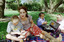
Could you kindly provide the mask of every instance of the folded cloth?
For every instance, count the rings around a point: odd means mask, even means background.
[[[34,24],[33,28],[29,27],[31,28],[27,29],[27,31],[30,31],[32,35],[37,36],[39,36],[42,31],[38,26]]]

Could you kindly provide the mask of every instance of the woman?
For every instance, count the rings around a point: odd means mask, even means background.
[[[34,23],[33,24],[32,16],[28,15],[27,12],[27,8],[23,6],[18,8],[19,14],[20,12],[19,18],[24,28],[22,29],[27,30],[30,28],[32,28]],[[30,35],[30,32],[27,34],[25,35]],[[28,37],[27,39],[29,39]]]
[[[31,16],[27,14],[27,10],[23,5],[22,7],[18,7],[20,8],[18,9],[20,14],[19,16],[20,20],[23,25],[24,29],[26,30],[31,27],[32,29],[34,22],[33,24],[32,16]]]

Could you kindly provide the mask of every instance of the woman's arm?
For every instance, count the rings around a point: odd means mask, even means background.
[[[33,27],[34,23],[32,19],[30,22],[31,22],[31,27]]]
[[[29,16],[29,20],[31,24],[31,27],[33,27],[34,23],[32,19],[32,16],[28,15]]]

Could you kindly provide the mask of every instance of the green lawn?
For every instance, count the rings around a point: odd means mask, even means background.
[[[0,40],[3,34],[4,35],[4,37],[3,37],[5,39],[5,36],[7,33],[6,33],[7,24],[8,24],[8,22],[0,22]],[[34,11],[28,11],[28,14],[32,16],[32,18],[35,24],[35,25],[38,18],[38,15],[40,13],[39,11],[35,11],[35,12]],[[5,16],[10,17],[14,15],[19,15],[19,12],[18,11],[13,11],[13,10],[5,10]],[[45,18],[48,23],[49,24],[51,20],[55,20],[56,21],[56,17],[50,14],[47,14],[44,12],[45,13]],[[59,14],[59,13],[55,13],[54,15]],[[61,14],[61,13],[60,13]],[[62,14],[63,15],[63,14]]]

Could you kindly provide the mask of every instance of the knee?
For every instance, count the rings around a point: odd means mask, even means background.
[[[9,34],[7,34],[6,37],[8,39],[12,36]]]

